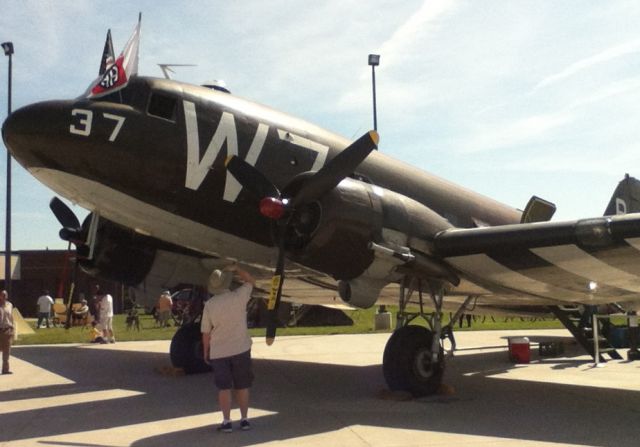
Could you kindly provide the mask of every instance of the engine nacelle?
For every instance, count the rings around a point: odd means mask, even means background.
[[[287,236],[287,248],[293,260],[331,275],[338,280],[348,281],[365,275],[361,283],[373,280],[382,280],[385,284],[394,279],[388,275],[384,269],[371,269],[376,257],[370,247],[370,242],[385,243],[385,234],[390,233],[400,235],[402,245],[410,246],[419,242],[421,246],[431,240],[435,234],[452,226],[448,221],[427,207],[414,200],[400,194],[360,181],[347,178],[317,202],[305,205],[294,214],[290,226],[290,232]],[[361,290],[364,285],[357,285],[352,281],[350,297],[360,296],[356,289]],[[349,256],[340,257],[338,254],[348,252]]]
[[[149,238],[139,234],[130,229],[105,219],[100,218],[92,249],[93,253],[92,258],[80,261],[80,267],[89,275],[105,279],[122,282],[127,285],[139,284],[147,275],[155,258],[156,251],[155,244],[149,243]]]
[[[382,289],[386,285],[386,281],[363,277],[359,277],[350,281],[339,281],[338,285],[338,289],[341,299],[346,303],[359,308],[368,308],[374,305],[378,298]]]
[[[152,306],[162,290],[173,288],[181,284],[205,285],[212,270],[223,265],[214,258],[204,258],[198,254],[148,236],[141,235],[130,229],[105,219],[101,217],[93,244],[93,255],[91,259],[80,260],[80,268],[91,276],[121,282],[134,289],[138,304]]]

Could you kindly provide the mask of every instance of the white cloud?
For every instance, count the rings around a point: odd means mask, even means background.
[[[606,49],[592,56],[585,58],[574,63],[557,73],[547,77],[541,81],[534,87],[534,91],[551,85],[564,80],[593,67],[630,54],[640,52],[640,39],[636,39]]]
[[[457,2],[454,0],[425,0],[420,8],[413,14],[394,32],[392,36],[381,45],[379,50],[380,54],[385,55],[385,65],[392,68],[401,59],[411,53],[417,42],[422,42],[425,34],[432,32],[437,25],[437,21],[442,18],[445,14],[450,13],[454,10]]]
[[[634,1],[559,4],[550,0],[534,2],[472,2],[465,0],[370,0],[323,0],[304,4],[290,0],[227,2],[194,1],[179,3],[145,0],[117,2],[117,7],[106,8],[100,3],[78,0],[4,0],[12,4],[0,14],[0,41],[13,40],[17,47],[14,62],[14,107],[41,100],[78,95],[96,75],[106,29],[111,27],[117,52],[122,48],[142,9],[143,19],[140,68],[143,75],[161,76],[157,63],[197,63],[198,67],[181,69],[175,78],[196,83],[209,79],[224,79],[235,94],[264,103],[353,138],[371,127],[371,71],[366,62],[367,53],[381,53],[381,65],[377,68],[378,120],[383,151],[466,183],[467,172],[519,173],[597,173],[607,192],[625,171],[638,165],[640,133],[635,117],[640,99],[640,41],[636,32],[640,9]],[[500,196],[501,190],[479,173],[476,188],[491,196]],[[13,226],[25,241],[31,233],[27,217]],[[14,191],[29,191],[28,180],[17,178]],[[47,198],[37,205],[45,207],[51,192],[42,189]],[[0,98],[6,92],[0,81]],[[5,169],[0,156],[0,173]]]
[[[545,114],[534,115],[511,122],[505,122],[493,123],[486,127],[481,127],[475,130],[475,133],[464,141],[460,150],[467,153],[499,149],[527,144],[534,144],[538,143],[540,139],[547,137],[550,132],[573,121],[573,114],[564,111]]]
[[[419,48],[424,48],[428,43],[424,41],[437,30],[437,22],[455,9],[456,2],[452,0],[441,0],[433,1],[425,0],[419,8],[413,11],[399,23],[396,28],[387,30],[387,38],[376,48],[371,48],[369,53],[381,54],[381,65],[376,68],[377,77],[381,80],[382,88],[379,93],[383,95],[387,94],[386,102],[393,108],[393,104],[403,102],[410,98],[415,98],[416,84],[412,82],[406,82],[406,73],[408,69],[413,73],[420,72],[415,65],[420,63]],[[349,84],[352,88],[347,89],[338,102],[338,106],[346,110],[360,108],[371,101],[371,68],[363,65],[356,81]],[[364,63],[365,54],[361,55]]]
[[[586,96],[576,99],[569,107],[573,109],[578,108],[585,107],[617,97],[629,94],[640,90],[640,77],[632,77],[612,82],[594,91],[590,91]]]
[[[629,147],[618,147],[615,151],[604,154],[595,154],[591,151],[576,151],[556,152],[549,154],[537,154],[527,161],[526,165],[519,160],[496,164],[493,170],[500,171],[538,173],[552,173],[600,175],[608,175],[614,178],[619,177],[640,163],[640,153],[637,145]]]

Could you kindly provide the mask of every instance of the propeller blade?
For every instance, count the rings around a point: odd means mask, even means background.
[[[335,187],[345,178],[355,170],[369,154],[373,150],[377,147],[379,136],[377,132],[372,130],[362,136],[351,144],[325,165],[315,174],[306,181],[292,200],[293,206],[314,201]]]
[[[81,229],[71,228],[64,227],[59,232],[59,237],[63,240],[75,244],[76,246],[84,244],[83,235]]]
[[[225,164],[227,169],[236,179],[241,185],[253,193],[258,199],[262,199],[266,197],[280,197],[280,193],[276,186],[271,183],[260,171],[239,157],[232,155],[226,159]]]
[[[276,270],[272,279],[271,289],[267,307],[268,312],[267,316],[266,337],[266,344],[270,346],[274,343],[277,326],[277,312],[279,307],[284,279],[285,251],[285,241],[286,227],[287,223],[281,221],[278,225],[278,256]]]
[[[52,211],[63,228],[75,230],[79,231],[81,227],[80,223],[78,219],[70,208],[63,202],[57,197],[53,197],[50,202],[49,206]]]

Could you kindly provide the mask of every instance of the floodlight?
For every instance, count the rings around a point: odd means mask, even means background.
[[[11,42],[5,42],[1,44],[1,45],[4,51],[5,56],[9,56],[13,54],[14,52],[13,43]]]

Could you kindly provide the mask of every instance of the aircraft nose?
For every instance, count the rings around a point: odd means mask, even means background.
[[[21,127],[23,127],[24,120],[19,116],[22,109],[14,112],[6,118],[2,126],[2,135],[5,145],[9,151],[13,153],[12,148],[15,144],[16,139],[21,133]]]
[[[67,114],[63,113],[66,108],[64,101],[49,101],[26,106],[15,111],[5,120],[2,126],[2,137],[7,148],[18,161],[27,168],[37,166],[47,148],[51,147],[55,140],[56,135],[62,136],[68,133],[69,126],[68,119],[63,119]]]

